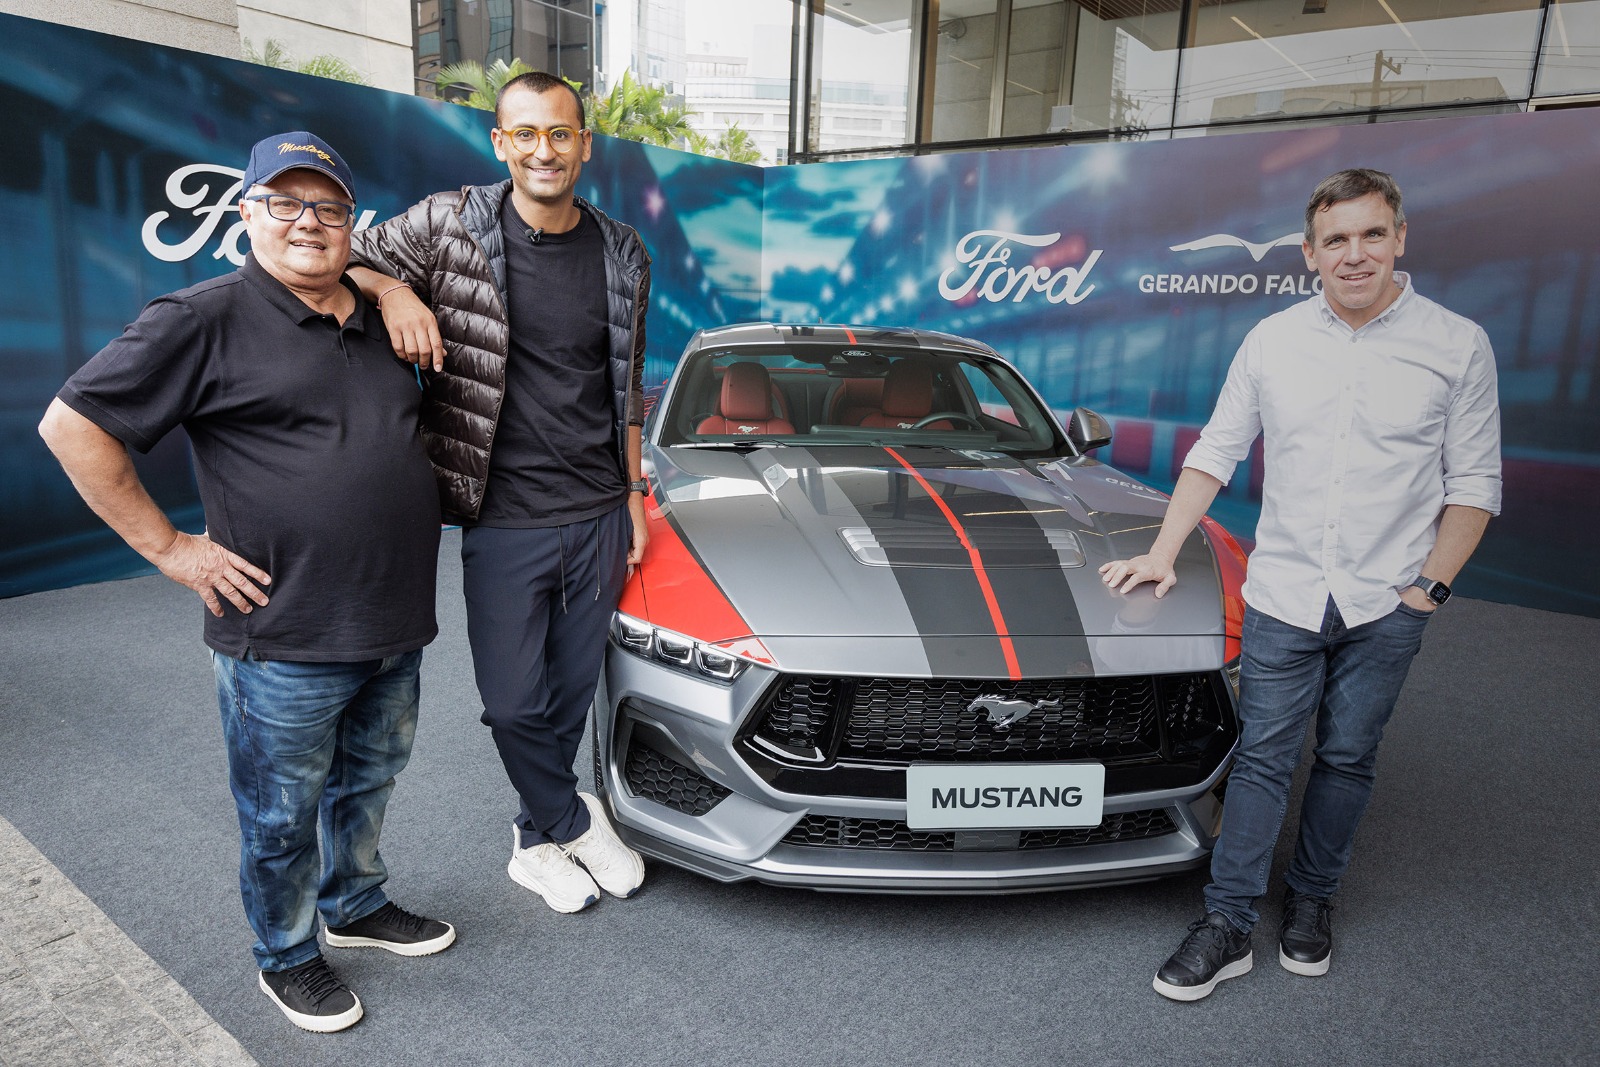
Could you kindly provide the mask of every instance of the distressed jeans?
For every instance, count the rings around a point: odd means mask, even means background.
[[[1206,910],[1220,912],[1239,929],[1249,931],[1259,919],[1254,903],[1266,892],[1274,851],[1286,812],[1293,777],[1310,722],[1316,720],[1315,760],[1303,798],[1296,851],[1285,880],[1298,893],[1321,898],[1332,897],[1351,859],[1355,831],[1372,794],[1377,748],[1431,615],[1401,604],[1388,616],[1348,629],[1330,598],[1319,632],[1305,631],[1247,607],[1243,625],[1240,691],[1241,742],[1228,783],[1221,834],[1211,861],[1212,882],[1205,889]]]
[[[386,806],[397,774],[409,760],[418,715],[421,649],[385,659],[361,662],[321,663],[236,659],[213,651],[212,657],[241,837],[240,883],[245,911],[257,939],[253,952],[261,970],[284,970],[317,957],[317,914],[330,926],[344,926],[383,907],[386,868],[377,848]],[[319,864],[318,821],[323,837]]]

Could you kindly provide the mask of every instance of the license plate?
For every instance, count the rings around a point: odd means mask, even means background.
[[[1049,828],[1098,825],[1102,821],[1105,769],[1101,764],[1033,764],[962,766],[919,764],[907,768],[907,826],[916,830]]]

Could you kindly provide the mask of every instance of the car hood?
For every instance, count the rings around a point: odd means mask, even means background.
[[[658,539],[675,541],[685,568],[655,567],[655,547],[640,570],[640,590],[652,621],[712,642],[753,634],[785,668],[882,674],[921,673],[1000,677],[1206,669],[1220,665],[1224,624],[1220,575],[1204,533],[1189,538],[1176,564],[1178,583],[1159,602],[1148,585],[1125,596],[1105,587],[1097,571],[1101,563],[1147,551],[1159,527],[1166,497],[1089,458],[1026,462],[1002,453],[919,447],[769,445],[721,448],[671,447],[650,450]],[[707,633],[706,599],[724,598],[731,610]]]

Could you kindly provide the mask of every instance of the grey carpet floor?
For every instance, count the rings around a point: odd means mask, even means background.
[[[1296,978],[1275,965],[1276,896],[1264,904],[1255,971],[1197,1005],[1172,1005],[1150,991],[1150,976],[1198,912],[1202,873],[1129,887],[1008,897],[905,898],[827,895],[748,884],[724,886],[654,863],[641,895],[560,917],[510,881],[504,871],[514,799],[477,712],[459,592],[458,536],[447,534],[441,558],[441,636],[426,655],[423,711],[413,760],[395,792],[383,841],[395,900],[458,924],[460,943],[440,956],[412,961],[369,950],[329,952],[368,1006],[367,1019],[341,1036],[298,1033],[258,992],[237,890],[237,836],[198,605],[191,594],[155,577],[0,600],[0,810],[264,1065],[955,1064],[1533,1064],[1600,1063],[1597,752],[1600,748],[1600,621],[1458,598],[1434,620],[1381,754],[1378,786],[1336,914],[1337,956],[1326,979]]]

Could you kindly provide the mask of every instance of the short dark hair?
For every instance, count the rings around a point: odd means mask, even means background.
[[[1318,212],[1335,204],[1375,193],[1382,196],[1393,211],[1396,230],[1405,222],[1400,187],[1389,174],[1374,169],[1353,168],[1340,171],[1322,180],[1313,192],[1305,212],[1305,241],[1309,244],[1314,243],[1314,220]]]
[[[571,94],[578,108],[580,130],[586,125],[586,116],[584,104],[580,94],[570,83],[559,77],[540,70],[521,74],[509,80],[500,89],[495,98],[495,113],[497,125],[500,121],[502,101],[507,94],[513,90],[522,89],[538,94],[542,94],[556,88],[563,89]]]

